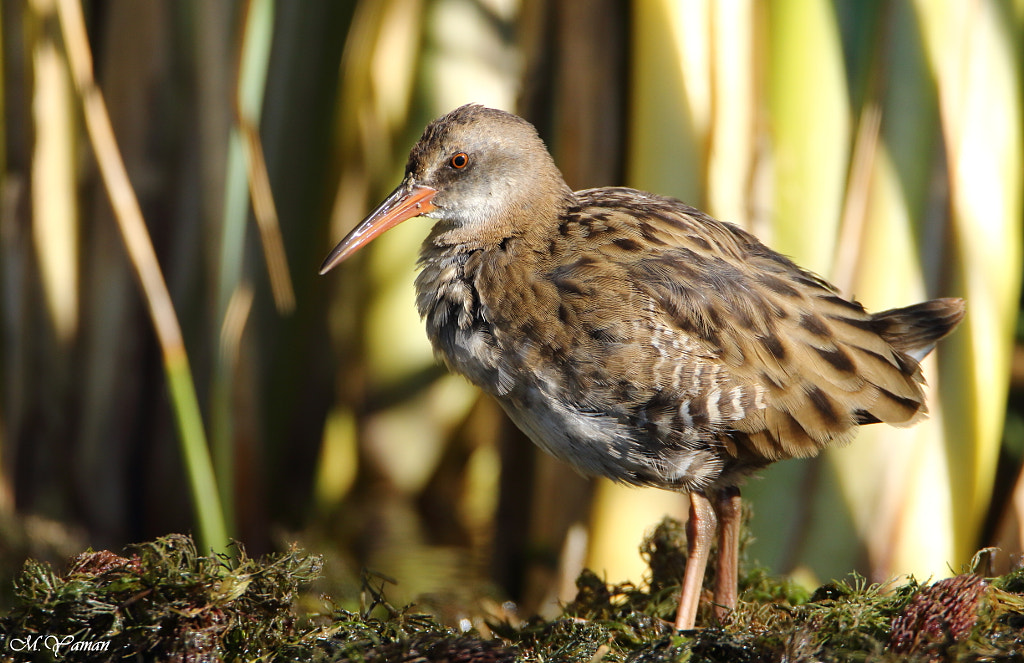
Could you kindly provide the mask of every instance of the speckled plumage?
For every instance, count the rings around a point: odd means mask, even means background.
[[[881,422],[908,426],[926,413],[919,360],[963,317],[963,301],[947,298],[875,314],[840,296],[832,286],[767,247],[739,227],[716,220],[676,200],[620,187],[570,191],[532,126],[511,114],[467,105],[432,123],[411,153],[404,183],[324,261],[324,272],[388,227],[418,213],[437,220],[421,251],[416,301],[435,350],[448,366],[494,396],[517,425],[539,446],[587,474],[691,493],[691,553],[677,626],[692,628],[701,576],[710,538],[721,518],[724,544],[735,549],[739,517],[737,484],[746,473],[783,458],[812,456],[826,446],[847,442],[860,424]],[[724,586],[715,598],[730,608],[735,601],[735,550],[719,566]]]

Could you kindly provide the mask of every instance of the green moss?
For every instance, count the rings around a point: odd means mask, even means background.
[[[106,654],[74,652],[19,652],[17,660],[204,660],[240,660],[345,662],[575,662],[686,663],[794,661],[1024,661],[1024,570],[987,581],[968,573],[935,583],[871,584],[855,575],[824,585],[812,594],[757,567],[742,575],[739,607],[724,623],[716,624],[708,608],[699,616],[703,629],[678,634],[671,626],[686,550],[678,522],[665,521],[640,548],[650,570],[646,589],[630,584],[610,585],[588,570],[577,579],[577,595],[554,621],[532,619],[523,624],[491,619],[485,633],[457,631],[414,606],[395,607],[386,598],[387,577],[364,574],[359,610],[344,610],[319,601],[324,610],[313,614],[296,614],[298,593],[321,573],[321,558],[296,550],[252,560],[240,547],[234,556],[200,556],[188,537],[170,536],[129,548],[121,555],[90,551],[75,558],[64,574],[46,563],[27,561],[13,586],[18,605],[0,621],[7,638],[73,634],[78,641],[110,641]],[[3,655],[12,656],[9,638]]]
[[[28,560],[14,583],[16,606],[0,623],[8,639],[5,653],[12,651],[10,638],[19,639],[18,647],[25,649],[31,635],[73,637],[76,642],[108,642],[106,649],[112,659],[137,655],[149,660],[184,660],[187,656],[212,659],[250,659],[267,655],[301,631],[291,608],[300,587],[320,573],[320,558],[293,550],[254,561],[239,547],[236,557],[199,555],[190,537],[171,535],[152,542],[129,547],[123,557],[106,551],[83,553],[72,561],[67,572],[59,575],[50,564]],[[54,651],[43,646],[24,652],[35,660],[49,660]],[[82,660],[98,660],[92,653]],[[65,660],[76,660],[73,650]]]

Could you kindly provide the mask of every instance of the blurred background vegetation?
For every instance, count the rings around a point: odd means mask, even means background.
[[[1021,316],[1024,0],[727,0],[547,0],[146,0],[0,0],[2,49],[0,165],[0,574],[8,579],[27,555],[53,558],[189,530],[218,550],[231,535],[256,555],[295,540],[326,556],[332,591],[340,601],[354,598],[364,566],[397,578],[394,602],[426,594],[446,606],[511,597],[532,613],[572,595],[572,581],[585,564],[612,581],[641,581],[641,536],[665,515],[685,515],[683,496],[584,480],[532,448],[491,401],[435,364],[413,304],[414,261],[427,221],[409,221],[325,279],[315,274],[326,251],[399,181],[407,152],[428,120],[470,100],[518,112],[536,124],[573,188],[624,184],[676,196],[752,231],[876,311],[936,296],[965,296],[968,319],[927,362],[932,417],[912,430],[866,427],[854,444],[811,461],[781,462],[744,488],[753,506],[751,558],[811,583],[857,570],[876,581],[901,573],[940,577],[962,566],[981,545],[1000,545],[999,565],[1019,561],[1024,533],[1024,357]]]

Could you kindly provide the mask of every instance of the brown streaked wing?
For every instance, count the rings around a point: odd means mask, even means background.
[[[678,361],[692,363],[695,354],[707,358],[703,372],[681,385],[665,379],[657,383],[676,387],[684,421],[698,413],[715,429],[742,433],[740,446],[768,460],[812,455],[825,445],[847,441],[857,424],[874,420],[906,426],[924,414],[921,371],[915,360],[898,351],[880,333],[883,327],[859,304],[842,298],[832,286],[761,244],[756,238],[735,226],[720,222],[670,199],[643,195],[640,208],[635,197],[616,195],[616,190],[594,191],[581,211],[585,216],[600,206],[602,227],[615,229],[599,250],[606,259],[623,265],[635,289],[647,294],[655,311],[651,318],[669,320],[669,331],[662,322],[656,331],[663,347],[690,348]],[[593,223],[587,235],[593,243]],[[680,338],[666,344],[672,333]]]

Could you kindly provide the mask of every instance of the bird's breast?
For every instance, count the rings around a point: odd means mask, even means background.
[[[493,326],[487,308],[481,301],[474,274],[466,269],[473,252],[453,252],[425,255],[421,260],[421,271],[416,280],[417,302],[418,310],[426,325],[426,331],[435,352],[451,370],[463,375],[476,385],[497,396],[508,393],[514,385],[501,349],[495,340]]]
[[[573,353],[580,350],[574,346],[572,330],[557,319],[558,300],[547,276],[500,250],[452,251],[425,250],[416,284],[418,308],[435,351],[451,369],[465,376],[473,383],[500,399],[525,393],[540,383],[559,382],[561,387],[574,372]]]

